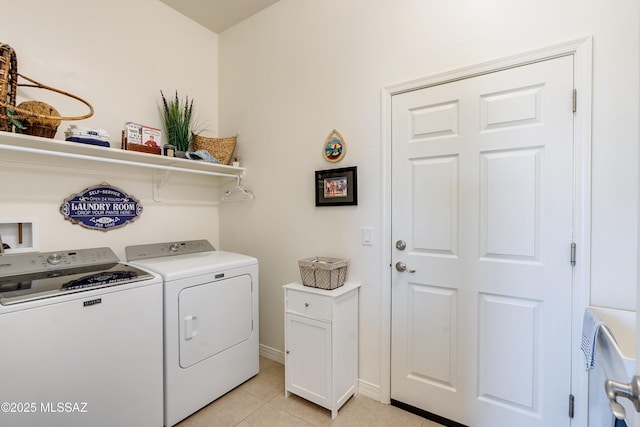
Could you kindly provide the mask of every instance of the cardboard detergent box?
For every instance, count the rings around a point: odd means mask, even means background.
[[[161,131],[155,128],[144,126],[142,126],[142,143],[148,147],[159,148],[162,146],[161,141]]]
[[[123,137],[123,149],[127,149],[128,144],[142,144],[142,126],[138,124],[130,122],[126,122],[124,126]]]
[[[126,150],[137,151],[155,154],[161,154],[161,132],[159,129],[130,122],[125,122],[122,138],[122,148]]]

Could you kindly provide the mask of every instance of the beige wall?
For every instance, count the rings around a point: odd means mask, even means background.
[[[380,384],[380,261],[386,248],[381,248],[381,89],[386,86],[590,35],[594,41],[593,130],[592,303],[621,308],[634,308],[637,243],[638,144],[639,6],[637,0],[595,1],[510,1],[506,0],[442,2],[427,0],[284,0],[218,36],[193,23],[156,0],[94,2],[71,0],[29,2],[5,0],[2,5],[12,16],[0,25],[0,41],[16,48],[21,73],[86,98],[97,108],[95,116],[79,125],[106,128],[116,142],[124,120],[160,125],[157,108],[159,89],[194,96],[202,119],[212,134],[229,135],[237,132],[240,156],[248,172],[245,182],[258,196],[253,202],[222,204],[218,234],[218,193],[214,179],[174,175],[169,179],[164,202],[152,201],[152,174],[143,170],[69,162],[43,167],[41,158],[11,157],[0,151],[0,215],[40,217],[42,250],[105,245],[113,247],[120,256],[127,244],[208,237],[216,246],[257,256],[261,271],[261,344],[277,351],[283,351],[282,284],[298,280],[297,259],[317,255],[351,257],[350,280],[363,282],[361,301],[360,377],[374,388]],[[135,224],[107,233],[85,230],[66,222],[58,212],[62,198],[105,180],[140,198],[146,211]],[[360,204],[356,207],[314,208],[313,170],[334,167],[321,157],[322,143],[333,127],[347,139],[347,157],[335,166],[358,165]],[[54,97],[49,102],[66,114],[82,113],[82,106]],[[373,227],[374,247],[360,245],[360,228]],[[47,100],[46,95],[36,91],[34,99]]]
[[[381,294],[380,261],[389,248],[380,248],[382,220],[381,167],[381,88],[399,83],[592,35],[594,42],[593,126],[592,303],[635,310],[637,204],[639,32],[639,2],[628,0],[605,4],[598,1],[512,1],[508,0],[443,2],[427,0],[284,0],[220,35],[220,125],[222,133],[238,133],[242,159],[249,172],[246,180],[258,197],[250,204],[224,205],[221,211],[221,242],[226,248],[258,256],[261,264],[261,344],[283,351],[283,321],[282,284],[298,280],[297,259],[317,255],[351,257],[349,280],[362,282],[360,324],[360,378],[374,387],[380,384],[380,324]],[[314,208],[313,170],[358,165],[359,203],[357,207]],[[332,128],[338,128],[348,143],[346,158],[334,166],[322,159],[321,146]],[[360,228],[374,228],[374,247],[361,246]]]
[[[196,99],[197,118],[215,134],[218,126],[218,36],[184,17],[157,0],[116,0],[107,2],[68,0],[27,2],[4,0],[2,6],[6,14],[0,27],[0,41],[13,47],[17,52],[19,72],[43,83],[83,97],[95,107],[95,115],[89,119],[76,122],[62,122],[55,137],[62,140],[68,124],[107,129],[114,147],[120,147],[120,134],[125,120],[161,127],[159,110],[160,90],[172,95],[175,90]],[[113,248],[119,256],[124,256],[124,246],[132,244],[181,239],[207,238],[218,245],[218,191],[215,179],[190,176],[177,173],[171,175],[164,189],[164,202],[156,202],[153,198],[152,171],[143,168],[110,166],[13,154],[0,150],[0,219],[8,217],[39,217],[41,251],[106,245]],[[100,182],[107,182],[140,199],[144,210],[139,220],[121,229],[108,232],[87,230],[64,220],[58,209],[64,198]],[[19,88],[18,101],[33,99],[49,102],[64,115],[83,114],[86,109],[82,104],[39,90]],[[52,161],[55,166],[42,166]]]

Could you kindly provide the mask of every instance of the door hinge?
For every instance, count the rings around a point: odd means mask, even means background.
[[[570,261],[572,266],[575,266],[576,264],[576,243],[574,242],[571,243],[570,254]]]
[[[572,109],[572,110],[574,114],[577,110],[577,91],[575,88],[573,91]]]
[[[571,393],[569,396],[569,417],[572,418],[574,417],[574,397]]]

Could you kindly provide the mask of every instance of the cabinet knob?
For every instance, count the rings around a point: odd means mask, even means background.
[[[305,303],[305,307],[309,307],[309,303]]]
[[[291,352],[288,350],[286,350],[286,354],[289,354]]]

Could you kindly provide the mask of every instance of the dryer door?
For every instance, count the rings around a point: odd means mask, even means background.
[[[180,343],[179,356],[181,368],[187,368],[249,339],[253,332],[252,303],[252,287],[251,276],[247,274],[182,289],[179,295]]]

